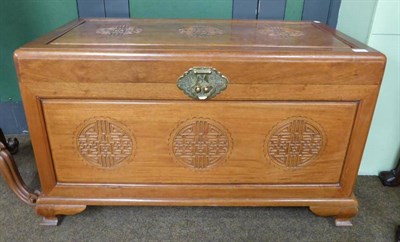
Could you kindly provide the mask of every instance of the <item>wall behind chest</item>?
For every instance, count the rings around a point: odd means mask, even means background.
[[[130,17],[135,18],[202,18],[225,19],[230,19],[232,16],[232,10],[233,0],[193,0],[189,1],[183,0],[171,0],[167,1],[159,0],[77,0],[77,5],[80,18],[81,17],[109,17],[126,18]]]
[[[398,67],[400,66],[400,1],[390,0],[371,0],[365,1],[343,0],[339,16],[338,29],[348,35],[358,40],[367,44],[385,54],[387,58],[387,65],[378,100],[363,157],[359,173],[363,175],[376,175],[380,171],[393,169],[395,162],[399,159],[400,153],[400,71]]]
[[[360,170],[360,174],[368,174],[372,170],[390,170],[398,160],[400,155],[400,54],[400,1],[386,0],[378,0],[373,21],[367,44],[385,54],[387,58],[387,65],[376,108],[369,135],[362,162],[362,166]]]
[[[232,12],[233,0],[193,0],[189,1],[185,0],[173,0],[169,1],[151,0],[130,0],[130,7],[131,17],[136,18],[200,18],[223,19],[230,19],[232,16]]]
[[[13,53],[15,49],[28,42],[78,17],[76,5],[76,0],[40,0],[32,1],[10,0],[1,0],[0,3],[0,127],[7,133],[22,133],[27,127],[22,106],[13,60]]]
[[[17,83],[13,60],[13,53],[16,48],[60,26],[77,17],[76,0],[48,0],[32,1],[0,0],[0,28],[1,32],[0,43],[0,86],[1,84],[0,92],[1,102],[12,100],[17,101],[21,100]]]

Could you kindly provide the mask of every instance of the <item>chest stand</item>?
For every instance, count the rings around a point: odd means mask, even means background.
[[[73,215],[81,212],[85,210],[86,206],[84,205],[36,205],[36,201],[39,199],[40,193],[39,191],[32,192],[26,185],[23,180],[17,168],[15,161],[13,157],[4,144],[0,141],[0,172],[4,178],[6,182],[11,189],[17,196],[21,200],[27,204],[31,206],[36,206],[36,213],[41,216],[43,216],[43,220],[40,225],[57,225],[59,220],[57,216],[62,215]]]

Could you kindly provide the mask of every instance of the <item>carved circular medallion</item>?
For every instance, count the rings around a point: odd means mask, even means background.
[[[278,165],[289,168],[293,168],[303,166],[318,157],[322,150],[325,144],[325,135],[322,128],[314,121],[300,117],[294,117],[279,123],[272,129],[265,142],[265,152],[271,161]]]
[[[114,36],[122,36],[127,35],[138,34],[142,32],[142,29],[135,26],[125,25],[115,25],[115,26],[100,28],[99,27],[96,31],[96,34]]]
[[[81,156],[91,164],[106,168],[110,168],[122,163],[131,156],[135,148],[135,144],[134,140],[124,126],[116,121],[104,118],[98,118],[100,119],[90,120],[82,124],[81,128],[77,135],[76,141],[78,150]]]
[[[287,27],[273,26],[269,26],[267,27],[263,27],[258,30],[258,33],[262,35],[266,35],[270,37],[277,38],[282,38],[299,37],[304,35],[305,34],[301,31],[293,29]]]
[[[212,26],[202,25],[192,25],[178,30],[180,34],[185,35],[191,37],[203,38],[204,37],[219,35],[224,34],[224,31],[218,28]]]
[[[226,128],[213,120],[200,118],[197,118],[181,123],[174,131],[171,135],[170,144],[172,153],[175,159],[187,167],[199,170],[207,169],[215,166],[226,160],[232,148],[232,141],[229,133]]]

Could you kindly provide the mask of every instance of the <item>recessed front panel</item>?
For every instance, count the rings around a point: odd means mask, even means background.
[[[346,102],[235,102],[210,101],[206,102],[192,101],[101,101],[79,100],[43,100],[43,106],[45,118],[57,180],[61,182],[118,183],[152,183],[189,184],[193,183],[212,184],[248,184],[338,183],[342,169],[358,103]]]

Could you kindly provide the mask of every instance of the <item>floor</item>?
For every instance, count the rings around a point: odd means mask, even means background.
[[[359,215],[353,219],[353,227],[335,227],[333,219],[314,216],[307,208],[253,208],[231,207],[90,207],[84,212],[78,215],[65,217],[59,227],[47,227],[39,226],[40,218],[35,215],[34,209],[19,201],[6,185],[4,180],[0,178],[0,241],[152,241],[309,241],[395,241],[395,229],[400,223],[400,187],[395,188],[383,187],[377,177],[359,176],[355,193],[359,200]],[[21,143],[19,153],[14,156],[22,175],[28,185],[33,188],[39,189],[39,183],[30,142],[28,138],[20,138]]]

